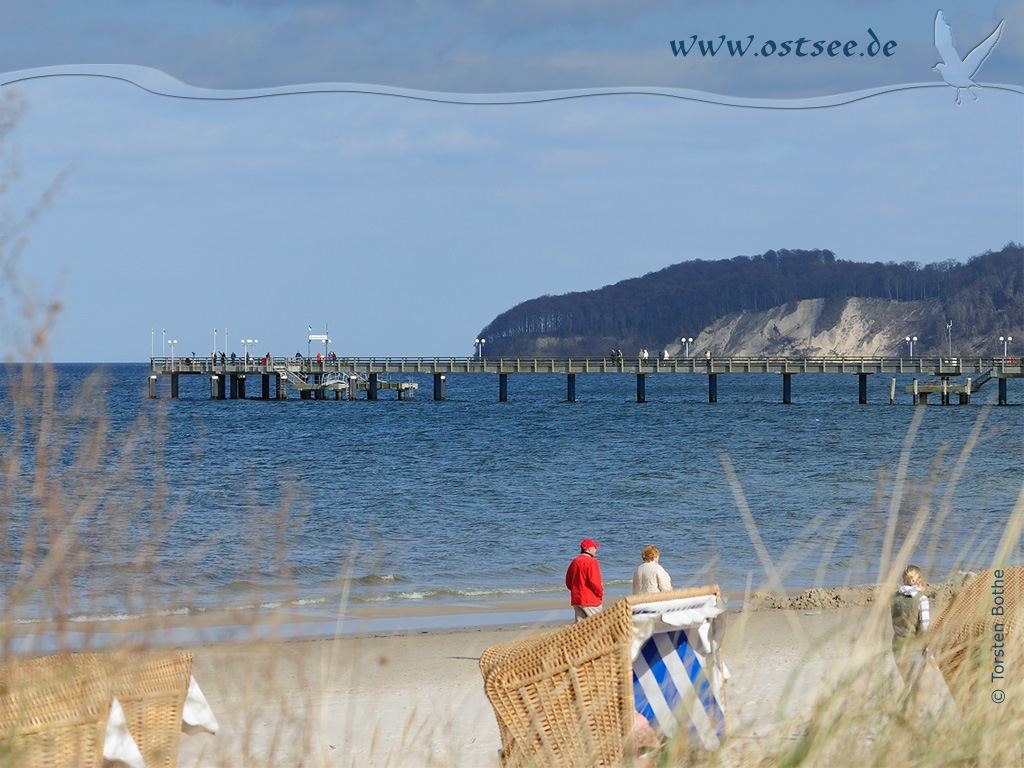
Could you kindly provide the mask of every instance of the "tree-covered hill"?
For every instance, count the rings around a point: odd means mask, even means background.
[[[732,313],[756,313],[805,299],[824,299],[818,325],[836,321],[850,297],[880,299],[892,302],[926,302],[933,307],[925,326],[917,330],[920,354],[939,354],[945,349],[946,321],[953,321],[962,355],[980,351],[995,336],[1018,333],[1024,340],[1024,248],[1012,242],[997,252],[989,251],[960,262],[953,260],[924,265],[915,261],[862,263],[840,260],[830,250],[782,250],[718,261],[693,260],[595,290],[528,300],[500,314],[481,331],[488,355],[605,355],[612,347],[631,353],[643,347],[654,351],[677,345],[682,335],[696,337],[704,329]]]

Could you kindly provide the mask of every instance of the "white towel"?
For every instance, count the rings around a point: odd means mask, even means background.
[[[106,761],[110,761],[116,765],[123,765],[129,768],[146,768],[142,755],[129,730],[124,711],[117,698],[113,697],[104,741],[103,754]]]
[[[188,691],[183,710],[181,732],[192,734],[204,732],[216,735],[219,725],[208,703],[194,678],[191,677]]]

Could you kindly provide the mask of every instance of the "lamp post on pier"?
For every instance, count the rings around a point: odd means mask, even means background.
[[[477,357],[482,359],[483,355],[483,347],[487,339],[482,338],[478,338],[474,341],[477,347]]]
[[[946,324],[947,330],[949,350],[949,356],[952,357],[952,351],[951,334],[952,322],[950,319]]]
[[[1012,340],[1012,336],[1000,336],[999,341],[1003,343],[1004,348],[1004,352],[1003,356],[1005,359],[1008,355],[1008,345]]]
[[[174,349],[177,342],[176,338],[169,341],[171,349],[171,356],[170,360],[172,371],[174,367],[174,358],[175,354]]]
[[[685,344],[685,357],[690,357],[689,345],[695,340],[691,337],[683,337],[681,340],[682,343]]]
[[[904,339],[909,345],[909,357],[913,357],[913,344],[918,341],[918,337],[914,336],[908,336]]]
[[[249,360],[249,346],[251,345],[258,344],[258,339],[242,339],[244,356],[245,361],[248,362]]]

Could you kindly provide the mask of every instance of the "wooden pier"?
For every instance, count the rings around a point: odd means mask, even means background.
[[[916,375],[936,379],[904,388],[914,394],[914,404],[927,404],[929,394],[941,393],[945,405],[955,393],[963,405],[989,380],[997,379],[1000,405],[1007,404],[1007,379],[1024,377],[1024,365],[1014,358],[838,357],[682,357],[649,359],[620,357],[361,357],[303,358],[299,357],[235,358],[221,356],[200,358],[178,357],[152,357],[148,396],[156,398],[158,376],[170,376],[170,397],[177,398],[180,375],[200,375],[210,377],[210,399],[247,399],[246,385],[250,377],[260,377],[260,399],[287,399],[289,387],[304,399],[354,399],[362,391],[368,400],[376,400],[379,390],[397,390],[399,400],[411,395],[419,384],[388,379],[405,374],[428,374],[433,376],[433,400],[445,400],[447,377],[454,374],[497,374],[499,401],[507,401],[509,374],[565,374],[567,400],[576,401],[576,376],[583,374],[635,374],[637,402],[646,402],[646,377],[650,375],[683,374],[708,376],[708,402],[717,403],[717,376],[728,374],[777,374],[782,376],[782,403],[792,403],[791,376],[802,374],[849,374],[858,376],[859,403],[867,403],[867,377],[873,375]],[[950,382],[953,377],[969,377],[964,385]],[[895,379],[891,379],[890,404],[895,400]]]

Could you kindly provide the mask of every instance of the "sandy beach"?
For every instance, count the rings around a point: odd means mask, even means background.
[[[356,633],[313,639],[221,642],[194,646],[194,674],[220,722],[219,734],[182,735],[180,766],[238,765],[497,766],[500,738],[493,713],[485,696],[477,662],[485,648],[568,623],[572,614],[562,600],[491,604],[505,622],[499,626]],[[727,685],[728,723],[733,751],[742,752],[769,738],[789,738],[816,697],[851,660],[862,654],[884,653],[889,641],[882,631],[869,629],[872,609],[854,596],[842,599],[839,607],[803,609],[798,598],[781,610],[752,606],[731,610],[723,657],[732,676]],[[389,610],[393,616],[441,615],[458,624],[458,612],[426,607]],[[931,669],[925,686],[937,701],[946,695],[940,675]],[[526,619],[560,609],[560,616],[540,623]]]

